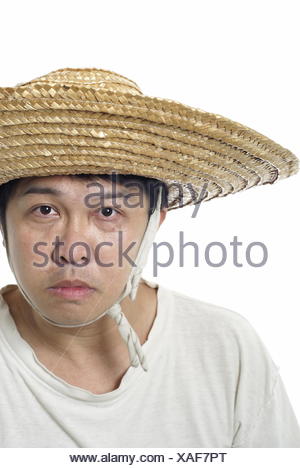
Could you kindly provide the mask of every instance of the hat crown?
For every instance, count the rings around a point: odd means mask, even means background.
[[[115,91],[117,92],[142,95],[142,92],[137,84],[124,76],[108,70],[93,68],[62,68],[24,83],[20,83],[15,86],[22,87],[38,84],[60,85],[71,86],[82,86],[99,90]]]

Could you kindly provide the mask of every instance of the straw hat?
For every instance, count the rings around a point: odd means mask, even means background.
[[[135,82],[112,71],[93,68],[63,68],[14,87],[0,87],[0,184],[21,177],[87,173],[94,174],[114,173],[139,175],[165,181],[169,187],[169,210],[197,202],[206,186],[206,201],[250,188],[256,185],[271,184],[280,179],[288,177],[297,173],[299,160],[290,151],[252,129],[222,116],[191,107],[172,100],[145,96]]]

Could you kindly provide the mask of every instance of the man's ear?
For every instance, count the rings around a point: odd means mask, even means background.
[[[160,219],[158,229],[164,221],[166,217],[167,213],[167,211],[168,211],[166,207],[165,207],[161,209],[160,212]]]
[[[0,223],[1,236],[2,234],[3,241],[2,242],[4,247],[6,247],[4,234],[3,229],[1,224]]]

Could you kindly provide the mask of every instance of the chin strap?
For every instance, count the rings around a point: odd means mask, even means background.
[[[71,325],[58,322],[50,319],[41,313],[34,305],[19,283],[18,286],[25,299],[40,316],[45,320],[55,326],[68,328],[72,328],[85,326],[95,322],[105,315],[109,315],[116,323],[120,333],[127,346],[131,362],[131,366],[138,367],[139,363],[146,372],[148,369],[148,365],[139,338],[130,324],[122,311],[120,303],[128,294],[130,298],[133,302],[135,300],[142,272],[146,264],[148,255],[159,226],[160,216],[161,200],[162,194],[161,187],[158,188],[158,196],[156,208],[150,217],[136,258],[134,262],[136,266],[132,267],[130,274],[125,287],[118,300],[110,308],[94,319],[89,321]],[[10,262],[9,255],[7,256],[10,266],[13,272],[15,272]]]
[[[131,361],[132,366],[137,367],[140,363],[145,372],[148,370],[148,365],[139,338],[123,313],[121,309],[120,302],[128,295],[133,302],[136,297],[138,287],[143,269],[146,264],[149,252],[159,226],[161,201],[161,188],[159,188],[158,198],[156,208],[150,217],[136,258],[134,262],[136,266],[133,266],[123,293],[116,303],[107,311],[108,315],[115,320],[119,328],[120,333],[127,345]]]
[[[129,323],[126,317],[122,311],[120,304],[116,303],[113,307],[111,307],[107,313],[116,323],[118,327],[120,333],[127,346],[131,362],[131,366],[138,368],[139,362],[145,371],[147,371],[148,367],[145,356],[143,353],[139,338]]]

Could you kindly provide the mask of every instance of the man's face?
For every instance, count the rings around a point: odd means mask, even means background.
[[[27,178],[20,182],[14,195],[8,202],[6,216],[10,264],[17,281],[38,310],[50,319],[67,324],[74,324],[94,319],[111,306],[119,297],[126,283],[148,222],[149,201],[147,195],[143,195],[143,205],[135,187],[130,188],[99,178],[88,180],[66,176],[41,177]],[[82,296],[65,297],[48,289],[59,281],[78,279],[85,282],[95,289]],[[112,192],[126,195],[136,193],[136,197],[111,199]],[[39,193],[42,189],[56,190],[60,193]]]

